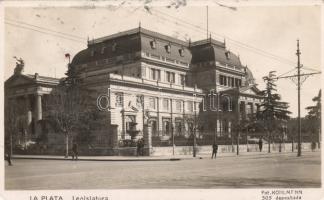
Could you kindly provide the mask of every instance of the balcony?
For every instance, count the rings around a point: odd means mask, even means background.
[[[184,62],[172,59],[158,55],[148,53],[144,52],[142,52],[142,57],[157,61],[165,63],[169,63],[173,65],[181,67],[185,67],[187,68],[189,67],[189,63]]]
[[[109,80],[117,80],[122,81],[148,85],[163,88],[180,90],[188,92],[202,93],[203,92],[202,89],[194,88],[185,86],[177,85],[170,83],[165,83],[157,81],[144,79],[126,76],[124,76],[116,74],[109,74]]]

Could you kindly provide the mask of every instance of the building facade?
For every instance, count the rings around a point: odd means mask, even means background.
[[[226,49],[225,43],[210,39],[194,42],[187,42],[141,28],[131,30],[88,41],[88,47],[74,56],[70,65],[75,71],[82,87],[95,91],[94,103],[102,114],[100,120],[106,127],[93,130],[95,137],[93,142],[94,146],[114,148],[123,146],[127,146],[127,142],[143,138],[147,146],[175,145],[188,145],[187,141],[192,137],[205,142],[200,142],[203,144],[219,137],[233,138],[233,131],[235,126],[246,119],[253,118],[261,102],[261,98],[255,84],[251,71],[241,64],[239,57]],[[33,95],[35,100],[35,107],[26,106],[27,110],[21,114],[25,115],[27,124],[41,120],[42,111],[39,104],[45,102],[39,100],[48,93],[58,84],[59,80],[45,77],[25,75],[21,73],[16,73],[6,81],[6,99],[24,98],[24,102],[28,104],[25,95]],[[32,90],[21,80],[25,79],[31,81],[31,87],[36,88],[33,94],[26,92]],[[18,88],[22,88],[24,92],[20,95],[16,95]],[[28,129],[25,125],[22,129]]]

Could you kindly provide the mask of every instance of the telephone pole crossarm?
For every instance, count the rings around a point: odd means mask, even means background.
[[[321,74],[321,72],[315,72],[313,73],[304,73],[299,75],[299,77],[306,76],[314,75],[319,74]],[[276,80],[286,78],[298,77],[298,75],[292,75],[288,76],[284,76],[272,78]]]

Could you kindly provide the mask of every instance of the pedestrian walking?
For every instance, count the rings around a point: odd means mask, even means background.
[[[311,144],[311,148],[312,152],[314,152],[316,148],[316,143],[313,141]]]
[[[145,143],[143,138],[141,141],[141,149],[140,153],[141,151],[141,156],[144,156],[144,145]]]
[[[72,147],[72,160],[78,160],[78,146],[75,142]]]
[[[136,146],[137,144],[137,156],[140,156],[141,150],[141,140],[138,140]]]
[[[11,161],[11,154],[9,149],[7,147],[5,150],[5,159],[8,163],[8,166],[12,166],[13,165]]]
[[[218,149],[218,144],[215,142],[212,146],[213,151],[212,152],[212,157],[211,157],[213,160],[214,156],[216,160],[216,156]]]
[[[263,144],[262,137],[259,139],[259,151],[262,152],[262,148]]]

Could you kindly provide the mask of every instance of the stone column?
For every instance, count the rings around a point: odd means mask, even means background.
[[[42,119],[42,96],[40,94],[36,94],[35,99],[35,115],[36,117],[35,116],[36,123],[37,121]]]
[[[25,105],[27,118],[26,122],[27,128],[29,128],[31,124],[32,120],[32,115],[31,106],[30,99],[28,95],[26,95],[25,98]]]

